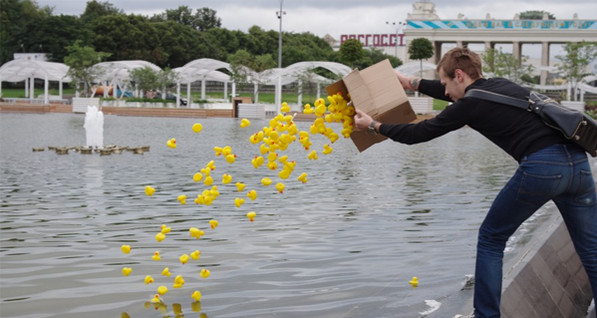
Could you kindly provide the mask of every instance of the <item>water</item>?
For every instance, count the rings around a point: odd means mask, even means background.
[[[435,302],[460,293],[466,275],[473,272],[476,231],[493,198],[512,173],[517,164],[474,131],[465,128],[425,144],[408,146],[386,141],[360,154],[348,139],[335,142],[333,153],[310,162],[305,151],[294,145],[285,153],[298,164],[282,195],[259,184],[265,175],[277,181],[277,176],[266,169],[255,170],[249,161],[259,152],[249,141],[249,136],[268,123],[254,119],[250,127],[241,129],[239,119],[212,118],[198,119],[147,118],[106,116],[104,120],[106,144],[135,146],[150,145],[151,151],[141,155],[126,152],[107,156],[78,154],[60,155],[50,151],[32,152],[32,148],[50,146],[74,146],[85,144],[84,117],[71,114],[0,114],[0,193],[2,198],[0,226],[0,317],[163,317],[176,315],[218,317],[420,317]],[[212,174],[221,194],[212,206],[196,206],[192,199],[207,186],[192,181],[192,175],[213,159],[217,168]],[[233,165],[214,155],[212,147],[230,145],[238,157]],[[167,306],[155,307],[148,303],[159,285],[166,285],[170,291],[163,297]],[[260,196],[236,209],[234,199],[255,188]],[[199,249],[202,257],[181,266],[178,256]],[[165,241],[157,243],[154,237],[163,223],[173,228]],[[207,234],[198,241],[187,235],[190,227],[204,228]],[[181,289],[172,289],[173,277],[179,274],[186,279]],[[195,289],[204,294],[200,304],[194,303],[190,296]],[[227,172],[233,176],[232,184],[221,185],[221,175]],[[194,122],[202,122],[204,131],[197,135],[190,129]],[[322,150],[324,139],[313,136],[313,149]],[[244,214],[252,209],[258,213],[255,222],[248,222]],[[247,184],[245,192],[239,194],[233,184],[239,180]],[[120,251],[121,244],[130,244],[134,250],[127,256]],[[146,184],[157,188],[152,198],[143,193]],[[420,286],[414,290],[407,282],[414,276],[419,277]],[[307,172],[309,181],[304,185],[295,179],[302,172]],[[211,277],[204,279],[198,276],[202,268],[211,269]],[[166,265],[174,275],[169,279],[159,275]],[[216,230],[209,229],[208,221],[214,217],[220,224]],[[177,138],[177,149],[167,148],[167,139]],[[150,260],[155,250],[161,251],[161,263]],[[144,285],[144,275],[152,275],[157,283]],[[121,267],[133,267],[131,276],[123,277]],[[176,199],[182,193],[190,197],[183,206]],[[300,129],[308,130],[308,123],[298,123]]]

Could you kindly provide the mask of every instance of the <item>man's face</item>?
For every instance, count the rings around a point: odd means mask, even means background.
[[[456,69],[454,78],[450,78],[447,76],[442,68],[439,72],[439,75],[441,83],[445,88],[445,95],[454,101],[456,101],[460,98],[464,96],[466,86],[463,85],[463,73],[461,69]]]

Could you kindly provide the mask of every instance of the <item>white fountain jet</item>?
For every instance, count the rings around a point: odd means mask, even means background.
[[[93,148],[103,148],[103,129],[104,119],[103,112],[99,110],[96,106],[89,106],[88,105],[84,123],[84,127],[86,131],[86,146]]]

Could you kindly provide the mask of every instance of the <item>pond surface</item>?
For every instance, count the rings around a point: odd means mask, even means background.
[[[473,273],[477,229],[494,197],[513,172],[517,163],[474,131],[465,128],[424,144],[411,146],[385,141],[360,154],[348,138],[334,142],[332,154],[322,155],[324,136],[312,136],[313,147],[319,154],[319,160],[307,160],[307,152],[296,142],[284,153],[297,164],[283,194],[261,184],[261,178],[268,176],[278,183],[277,173],[262,167],[256,170],[250,162],[260,151],[248,138],[269,123],[253,119],[250,127],[239,128],[240,119],[219,118],[183,119],[105,116],[104,143],[128,146],[150,145],[150,151],[141,155],[128,152],[106,156],[79,154],[59,155],[52,151],[32,152],[33,147],[85,145],[84,116],[72,114],[4,114],[0,114],[0,239],[0,317],[171,317],[182,314],[186,317],[376,317],[419,317],[431,309],[426,300],[442,301],[461,292],[466,275]],[[208,186],[191,178],[212,159],[217,167],[212,173],[220,195],[211,206],[197,205],[192,200]],[[230,145],[237,158],[232,165],[214,154],[213,147]],[[160,284],[169,287],[162,307],[148,303]],[[201,258],[182,265],[178,256],[200,250]],[[173,229],[159,244],[154,238],[164,223]],[[189,236],[189,227],[204,229],[206,235],[198,240]],[[185,279],[183,288],[172,288],[175,274]],[[258,198],[251,202],[244,193],[252,188],[258,190]],[[199,304],[189,296],[197,289],[204,295]],[[190,128],[196,122],[202,123],[203,131],[197,135]],[[152,197],[145,196],[144,189],[148,184],[157,190]],[[177,149],[167,148],[166,140],[176,137]],[[309,175],[305,185],[295,179],[304,171]],[[233,176],[231,184],[221,184],[224,172]],[[258,214],[254,222],[249,222],[245,215],[250,210]],[[412,289],[408,282],[417,275],[420,287]],[[238,192],[234,184],[239,181],[247,184],[244,192]],[[209,269],[212,275],[206,279],[199,276],[200,269]],[[247,199],[239,209],[233,203],[236,197]],[[133,252],[124,255],[119,247],[129,244]],[[209,228],[211,218],[220,221],[215,231]],[[184,206],[176,198],[185,193],[189,198]],[[151,274],[156,283],[146,285],[143,278]],[[165,277],[160,274],[167,265],[173,277]],[[131,275],[124,277],[121,268],[132,267]],[[160,252],[162,261],[151,260],[155,250]],[[308,130],[310,123],[297,122],[299,129]],[[341,126],[332,126],[338,133]]]

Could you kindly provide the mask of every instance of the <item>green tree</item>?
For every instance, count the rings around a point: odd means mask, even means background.
[[[487,49],[481,56],[483,63],[483,72],[490,73],[497,77],[501,77],[509,79],[514,82],[521,84],[530,78],[530,75],[534,69],[532,65],[526,63],[527,59],[524,55],[520,61],[512,54],[502,52],[501,50],[491,49]]]
[[[362,60],[365,56],[362,44],[359,40],[355,39],[348,39],[342,43],[339,49],[339,57],[341,62],[353,68],[354,68],[358,61]]]
[[[51,15],[52,9],[48,7],[39,8],[34,0],[0,0],[0,65],[13,59],[14,52],[39,52],[39,44],[34,44],[26,43],[27,35],[27,26],[31,23],[39,22]]]
[[[558,66],[558,70],[565,79],[571,83],[573,90],[572,96],[568,96],[568,99],[576,100],[577,96],[576,91],[578,84],[582,78],[588,75],[587,66],[597,58],[597,42],[591,42],[583,41],[575,43],[569,42],[564,46],[565,55],[557,55],[556,58],[561,62]]]
[[[162,94],[163,98],[164,98],[167,91],[177,80],[178,78],[177,74],[173,72],[170,68],[167,68],[157,73],[157,81],[156,83],[161,90],[162,90]]]
[[[100,52],[96,52],[94,48],[89,46],[83,46],[81,41],[77,41],[72,45],[67,47],[68,55],[64,58],[64,62],[69,68],[68,74],[71,78],[78,91],[80,82],[84,84],[83,93],[84,96],[88,96],[88,91],[94,79],[101,75],[99,70],[93,66],[109,56],[109,53]]]
[[[134,83],[137,88],[144,92],[146,92],[156,88],[160,86],[158,75],[152,68],[146,66],[141,68],[137,68],[131,71],[130,76],[131,81]]]
[[[554,15],[553,14],[546,11],[540,10],[532,10],[528,11],[521,12],[518,17],[522,20],[542,20],[544,15],[547,14],[549,20],[554,20],[556,19]]]
[[[162,13],[154,15],[151,20],[155,22],[166,21],[173,21],[185,26],[187,26],[199,31],[206,31],[213,28],[219,28],[221,25],[221,19],[217,17],[217,13],[215,10],[205,7],[197,10],[193,14],[193,10],[187,6],[180,6],[175,9],[169,9]]]
[[[215,28],[221,28],[221,19],[216,16],[217,12],[216,11],[206,7],[196,10],[194,23],[195,28],[200,31],[206,31]]]
[[[124,13],[123,11],[117,8],[112,4],[108,2],[99,2],[96,0],[92,0],[87,2],[85,10],[81,15],[80,18],[85,23],[90,23],[94,22],[101,17],[105,16],[114,15],[123,15]]]
[[[427,59],[432,57],[434,53],[433,45],[431,41],[426,38],[414,38],[410,43],[408,49],[409,58],[415,60],[420,60],[420,77],[422,77],[423,71],[422,63],[424,59]]]

